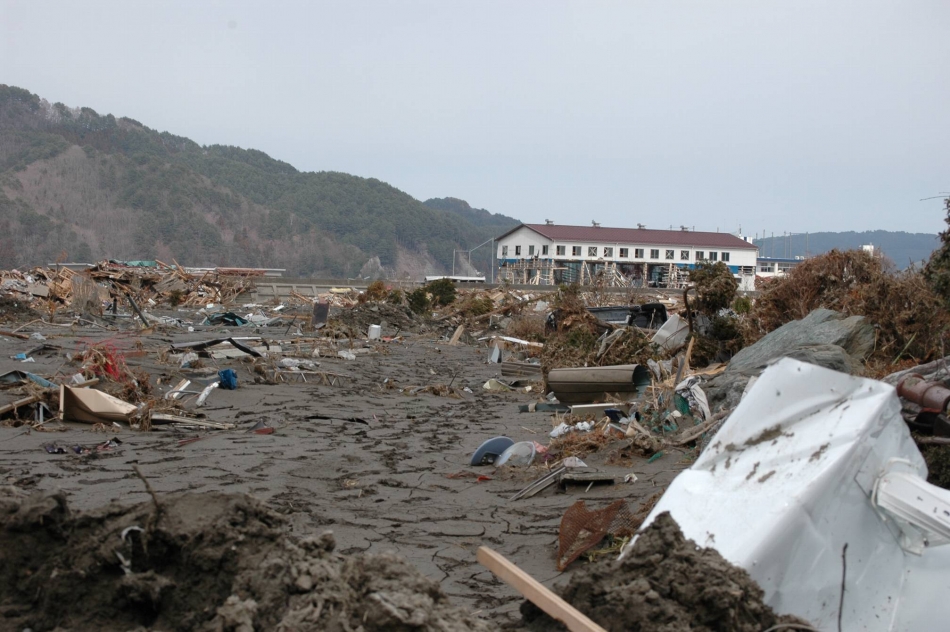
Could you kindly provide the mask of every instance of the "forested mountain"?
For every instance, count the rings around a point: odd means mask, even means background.
[[[449,197],[445,198],[434,198],[424,201],[425,205],[431,208],[456,214],[477,227],[488,228],[492,229],[494,235],[499,235],[516,225],[520,224],[519,220],[504,215],[491,213],[484,209],[472,208],[466,201],[455,198]]]
[[[302,172],[259,151],[218,145],[202,146],[186,138],[152,130],[134,120],[48,102],[23,89],[0,85],[0,267],[27,266],[56,260],[135,259],[173,259],[192,265],[285,267],[290,275],[356,275],[366,262],[377,259],[389,271],[420,273],[451,269],[455,250],[468,250],[517,222],[513,219],[470,208],[465,201],[448,199],[470,213],[423,203],[379,180],[332,172]]]
[[[793,257],[806,255],[806,247],[808,256],[824,253],[836,248],[840,250],[859,248],[864,245],[873,245],[876,251],[881,252],[895,263],[901,270],[913,263],[919,264],[928,260],[931,254],[941,243],[937,234],[899,232],[878,230],[861,232],[825,232],[811,233],[807,235],[799,233],[794,235],[754,240],[755,245],[759,247],[759,257]]]

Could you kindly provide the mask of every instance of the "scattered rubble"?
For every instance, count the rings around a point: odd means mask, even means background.
[[[563,517],[580,516],[605,528],[586,529],[582,543],[550,558],[532,554],[535,571],[591,568],[588,561],[611,557],[627,544],[669,480],[715,447],[716,436],[768,366],[785,357],[855,375],[882,377],[895,386],[910,373],[950,388],[947,364],[935,347],[920,347],[925,321],[933,327],[940,317],[908,314],[910,277],[886,282],[847,258],[846,282],[828,282],[809,298],[813,308],[800,313],[782,308],[790,291],[775,281],[760,297],[741,297],[717,265],[696,276],[696,288],[617,294],[572,286],[546,290],[450,288],[437,282],[420,288],[378,282],[363,292],[342,286],[312,297],[294,293],[286,303],[242,303],[255,277],[212,272],[191,273],[159,262],[144,267],[105,262],[85,272],[41,269],[0,273],[0,341],[7,345],[9,366],[0,380],[0,426],[16,432],[113,433],[91,440],[43,441],[42,457],[68,460],[116,458],[139,445],[127,437],[164,436],[170,450],[219,436],[218,446],[249,438],[279,441],[286,427],[319,424],[319,440],[305,433],[295,439],[314,450],[298,457],[319,470],[327,444],[349,459],[312,478],[344,476],[329,486],[364,504],[379,488],[408,489],[408,503],[444,500],[444,489],[397,465],[420,458],[421,446],[437,453],[453,472],[438,477],[490,490],[480,503],[564,502]],[[405,564],[387,556],[339,556],[301,540],[266,548],[255,533],[281,540],[284,526],[249,499],[205,500],[222,511],[249,515],[239,556],[227,559],[226,580],[210,589],[214,607],[198,610],[196,598],[166,598],[193,580],[157,564],[155,554],[138,548],[146,536],[118,537],[126,578],[99,568],[89,586],[101,586],[102,595],[89,601],[101,614],[34,603],[28,594],[4,612],[37,629],[113,625],[175,628],[172,617],[186,611],[189,629],[481,629],[483,623],[451,610],[436,585],[410,579],[404,594],[374,598],[355,586],[376,576],[404,578]],[[690,600],[614,568],[576,576],[571,601],[607,628],[629,612],[640,629],[765,629],[774,615],[762,605],[754,584],[739,579],[734,568],[714,572],[737,584],[726,600],[707,600],[701,581]],[[117,521],[136,519],[155,541],[194,554],[167,515],[148,518],[147,505],[70,517],[63,500],[36,500],[50,511],[43,519],[65,539],[118,528]],[[950,486],[950,422],[946,412],[905,397],[905,420],[930,465],[931,481]],[[317,564],[330,575],[354,578],[333,588],[287,588],[282,569]],[[689,542],[667,529],[636,544],[667,547],[657,554],[679,561]],[[876,294],[903,301],[900,314],[858,313]],[[366,441],[385,468],[350,473]],[[606,582],[629,580],[630,590],[586,603]],[[73,564],[102,563],[103,544],[93,553],[56,553]],[[252,414],[241,409],[246,391],[256,390],[265,406]],[[251,578],[252,563],[274,560],[277,575]],[[38,592],[37,601],[64,591],[55,580]],[[615,499],[629,489],[639,489],[640,505]],[[248,472],[257,465],[257,447],[242,452]],[[0,501],[17,516],[30,500]],[[229,532],[202,536],[225,547]],[[186,512],[188,495],[165,501]],[[723,627],[739,611],[749,622]],[[484,532],[483,528],[446,527],[447,532]],[[501,602],[479,604],[494,613]],[[568,510],[581,494],[583,509]]]

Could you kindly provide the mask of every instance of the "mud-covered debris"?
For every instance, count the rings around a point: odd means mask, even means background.
[[[797,618],[778,615],[763,602],[763,592],[744,570],[729,563],[715,549],[698,547],[694,541],[686,539],[676,522],[668,512],[659,515],[639,536],[633,547],[621,561],[607,559],[579,569],[559,592],[566,601],[611,632],[635,630],[642,632],[761,632],[781,623],[805,624]],[[522,605],[523,618],[530,630],[552,630],[565,629],[528,602]]]
[[[488,631],[486,624],[450,604],[439,586],[394,554],[345,556],[335,553],[332,534],[300,539],[287,532],[283,518],[249,496],[237,494],[205,493],[167,496],[128,508],[114,504],[90,513],[72,513],[63,495],[40,494],[26,498],[0,497],[0,610],[3,629],[124,631],[133,629],[214,631],[255,630],[335,630],[449,632]]]

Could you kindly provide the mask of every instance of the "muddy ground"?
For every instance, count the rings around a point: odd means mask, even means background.
[[[518,404],[537,400],[537,394],[486,392],[481,384],[500,375],[500,365],[487,363],[487,346],[449,346],[432,333],[411,335],[401,342],[377,343],[351,361],[332,356],[315,358],[320,370],[346,376],[338,385],[296,382],[275,384],[254,383],[261,378],[239,359],[204,361],[207,367],[236,369],[240,385],[237,391],[214,390],[205,409],[209,419],[239,424],[236,430],[134,432],[126,428],[114,433],[93,432],[89,425],[67,424],[66,432],[40,432],[22,427],[0,427],[0,484],[20,496],[38,491],[61,492],[73,510],[97,510],[113,502],[129,506],[150,500],[132,466],[138,465],[159,496],[185,491],[247,493],[282,514],[287,530],[299,539],[332,531],[339,554],[396,552],[438,585],[454,604],[496,626],[520,620],[521,597],[475,562],[475,550],[483,544],[494,548],[548,586],[562,583],[586,562],[578,561],[562,574],[555,567],[559,521],[565,510],[579,498],[596,509],[618,499],[628,500],[634,510],[690,464],[689,452],[670,452],[649,465],[639,457],[621,464],[606,464],[606,454],[592,455],[586,462],[618,477],[635,472],[637,483],[549,490],[531,498],[510,502],[506,499],[546,471],[540,467],[502,472],[469,466],[471,455],[482,441],[498,435],[547,443],[553,419],[546,413],[519,414]],[[74,374],[78,368],[64,356],[105,340],[123,352],[130,367],[147,371],[159,396],[186,373],[176,363],[159,360],[170,343],[231,335],[261,335],[272,341],[290,341],[281,329],[197,327],[194,333],[177,330],[142,335],[89,328],[73,330],[45,325],[23,328],[23,333],[41,332],[56,349],[34,353],[35,363],[25,364],[8,358],[37,346],[34,341],[0,337],[0,373],[15,368],[49,376]],[[116,436],[122,444],[110,451],[84,455],[47,453],[44,445],[92,445]],[[461,391],[460,397],[403,394],[398,387],[450,384]],[[272,435],[252,434],[246,430],[261,420],[276,429]],[[4,402],[23,395],[6,392]],[[481,482],[468,472],[492,477]]]

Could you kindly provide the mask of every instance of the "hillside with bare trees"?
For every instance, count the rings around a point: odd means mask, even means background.
[[[0,85],[0,268],[22,267],[57,261],[91,261],[104,258],[175,260],[197,266],[253,266],[286,268],[291,275],[355,276],[369,262],[377,262],[391,275],[422,265],[434,271],[451,268],[454,249],[470,249],[517,220],[498,215],[466,217],[450,208],[433,208],[381,181],[332,172],[304,173],[259,151],[221,146],[201,146],[188,139],[152,130],[133,120],[48,102],[23,89]]]

